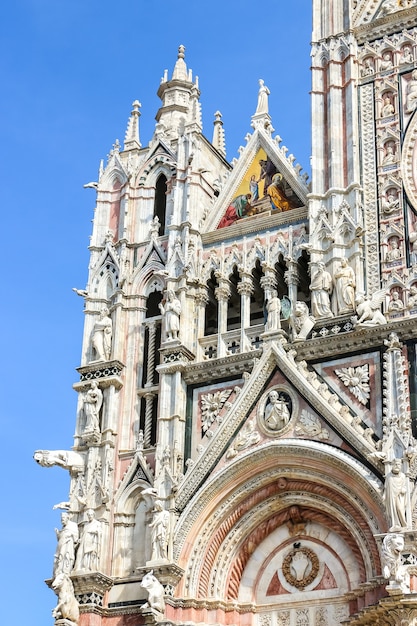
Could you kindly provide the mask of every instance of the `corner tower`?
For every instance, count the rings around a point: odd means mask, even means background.
[[[412,0],[313,1],[312,182],[273,129],[267,81],[260,77],[257,99],[254,92],[251,129],[232,164],[225,159],[225,135],[220,112],[215,113],[212,144],[202,132],[199,88],[185,62],[184,48],[180,46],[172,75],[165,72],[158,91],[162,102],[149,146],[140,145],[140,103],[133,102],[123,147],[116,141],[94,187],[97,191],[88,282],[78,293],[85,298],[85,326],[79,379],[73,386],[79,397],[73,450],[37,451],[34,458],[43,466],[60,465],[70,472],[71,485],[58,538],[51,585],[57,594],[56,623],[101,626],[140,624],[231,624],[235,626],[310,626],[415,622],[417,614],[415,562],[417,443],[415,435],[417,277],[416,82],[417,14]]]

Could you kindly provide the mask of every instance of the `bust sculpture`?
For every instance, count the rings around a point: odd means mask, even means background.
[[[291,417],[287,402],[283,396],[273,389],[268,395],[268,402],[265,407],[264,414],[264,422],[269,430],[277,431],[280,430],[287,425]]]

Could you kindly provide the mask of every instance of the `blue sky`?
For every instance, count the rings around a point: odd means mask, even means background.
[[[141,141],[145,146],[151,138],[160,101],[155,94],[165,67],[172,73],[179,43],[186,45],[186,63],[200,79],[204,132],[211,141],[214,112],[218,109],[223,113],[228,159],[233,159],[250,128],[250,116],[255,112],[259,77],[264,79],[271,92],[269,106],[275,131],[308,172],[310,151],[310,60],[311,6],[307,0],[258,4],[244,0],[184,0],[179,3],[166,0],[28,0],[17,0],[4,5],[0,27],[1,77],[0,115],[2,202],[3,295],[1,313],[3,336],[1,426],[2,435],[1,486],[3,513],[0,519],[2,610],[2,623],[13,626],[28,618],[32,626],[53,625],[51,613],[57,599],[42,581],[50,576],[55,545],[54,527],[59,525],[59,514],[51,506],[67,498],[69,483],[67,473],[59,468],[39,468],[31,458],[35,449],[70,449],[75,422],[76,394],[72,388],[80,358],[83,321],[83,302],[70,289],[86,287],[89,237],[95,201],[95,191],[83,189],[83,184],[96,179],[100,159],[106,157],[116,138],[123,139],[133,99],[142,102]]]

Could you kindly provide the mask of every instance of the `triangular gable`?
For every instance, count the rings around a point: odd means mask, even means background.
[[[146,158],[146,162],[149,162],[153,158],[165,155],[168,157],[170,162],[176,162],[176,156],[168,146],[159,138],[158,140],[152,148]]]
[[[268,211],[272,212],[305,206],[307,202],[308,188],[306,182],[306,176],[300,174],[302,167],[294,164],[295,158],[291,155],[287,156],[287,147],[280,147],[281,138],[273,139],[260,129],[256,129],[249,139],[234,167],[212,210],[204,229],[209,231],[233,223],[231,207],[236,210],[236,220]],[[272,196],[266,195],[265,182],[269,187],[274,176],[278,192],[275,206],[271,201]],[[279,195],[288,205],[284,207],[280,201]],[[251,193],[250,200],[244,197]]]
[[[397,0],[359,0],[353,13],[353,25],[358,26],[363,24],[367,24],[379,18],[385,17],[395,12],[403,10],[415,6],[415,0],[411,0],[409,6],[404,6]]]
[[[122,187],[128,180],[128,175],[122,163],[118,151],[113,151],[106,166],[102,175],[100,179],[99,186],[99,190],[101,191],[109,189],[113,186],[116,181],[119,181]]]
[[[120,265],[119,258],[111,241],[107,241],[105,246],[96,265],[96,269],[90,280],[90,285],[87,290],[88,290],[89,294],[96,297],[101,289],[104,281],[108,280],[111,290],[113,290],[119,285]],[[106,295],[110,297],[110,293]]]
[[[375,457],[375,445],[368,429],[364,428],[362,424],[361,411],[353,415],[336,394],[322,381],[318,379],[304,361],[297,363],[293,358],[297,355],[293,349],[288,354],[280,343],[273,343],[264,352],[252,371],[241,391],[225,415],[206,448],[187,472],[185,479],[179,488],[176,499],[177,506],[181,509],[188,501],[215,468],[225,453],[230,443],[242,427],[251,411],[262,395],[274,370],[278,368],[297,393],[304,398],[313,409],[356,454],[370,464],[379,472],[381,471],[380,462]]]
[[[155,266],[161,264],[159,265],[165,266],[166,260],[166,255],[165,251],[159,243],[157,239],[153,238],[149,242],[140,259],[135,269],[135,274],[139,273],[143,267],[151,264]]]
[[[118,487],[115,497],[115,501],[119,500],[122,494],[128,489],[130,485],[137,481],[142,481],[149,484],[150,489],[153,485],[154,478],[151,471],[146,462],[145,458],[141,452],[137,452],[134,457],[129,467],[125,473]]]

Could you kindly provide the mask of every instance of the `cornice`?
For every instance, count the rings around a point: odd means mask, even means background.
[[[262,354],[262,349],[258,349],[250,352],[235,354],[235,355],[188,364],[184,367],[183,374],[184,381],[188,384],[199,383],[236,375],[241,375],[246,371],[252,371],[256,359],[259,359]]]
[[[273,230],[285,225],[308,220],[308,212],[306,207],[300,207],[274,215],[270,214],[266,215],[259,214],[252,217],[246,217],[232,225],[202,234],[201,236],[203,245],[208,246],[212,244],[233,239],[254,233],[258,233],[262,231]]]
[[[354,33],[359,45],[382,38],[386,36],[394,34],[413,27],[417,25],[417,12],[414,6],[413,7],[391,14],[370,22],[364,23],[354,29]]]
[[[288,349],[295,347],[297,352],[297,360],[317,360],[317,358],[323,359],[361,351],[363,352],[382,347],[384,340],[388,337],[391,332],[395,332],[401,341],[413,340],[417,340],[417,317],[396,320],[383,325],[360,329],[352,332],[306,340],[306,341],[287,345]]]

